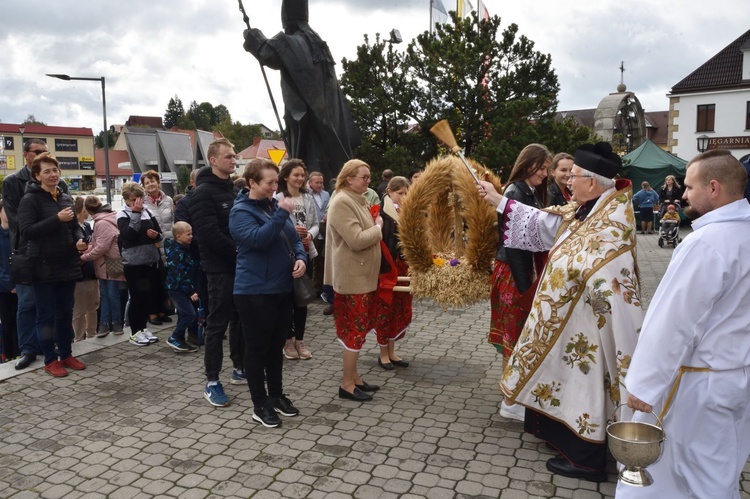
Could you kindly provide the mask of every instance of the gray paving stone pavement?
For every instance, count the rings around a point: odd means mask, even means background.
[[[214,409],[202,398],[203,379],[201,354],[175,354],[166,343],[166,327],[157,332],[161,342],[144,348],[128,344],[125,336],[88,340],[74,345],[74,351],[89,367],[64,378],[51,378],[42,369],[39,361],[20,374],[10,364],[0,366],[0,497],[89,498],[211,497],[298,498],[451,498],[455,497],[530,498],[610,498],[615,493],[615,464],[610,462],[609,482],[597,484],[550,474],[544,462],[553,455],[542,442],[522,432],[522,424],[498,416],[501,358],[486,341],[489,312],[485,304],[457,311],[444,311],[430,303],[418,303],[411,330],[399,345],[399,352],[412,366],[388,372],[377,367],[377,343],[370,337],[360,357],[360,371],[368,382],[381,385],[372,403],[363,404],[337,399],[342,354],[331,318],[322,315],[322,305],[311,305],[306,338],[314,359],[284,363],[285,391],[302,412],[298,417],[284,419],[281,428],[267,429],[254,422],[247,386],[229,385],[230,361],[226,355],[222,380],[233,405]],[[645,304],[649,301],[673,251],[657,247],[657,236],[639,236],[638,253]],[[743,473],[742,490],[750,489],[750,473]]]

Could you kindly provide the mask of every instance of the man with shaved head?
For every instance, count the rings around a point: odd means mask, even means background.
[[[683,198],[690,203],[685,212],[692,220],[693,231],[676,249],[648,310],[625,382],[629,392],[628,405],[635,410],[660,414],[667,435],[661,460],[648,468],[655,482],[649,487],[634,487],[619,483],[616,496],[620,498],[714,497],[739,498],[739,478],[750,453],[750,274],[750,203],[743,197],[748,175],[742,165],[727,150],[712,150],[699,155],[688,164]],[[637,411],[634,420],[654,422],[654,416]]]

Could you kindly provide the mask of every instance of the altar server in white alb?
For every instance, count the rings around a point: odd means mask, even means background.
[[[666,438],[662,458],[648,469],[654,480],[653,486],[641,488],[619,483],[615,494],[618,499],[643,498],[739,498],[739,478],[750,452],[750,205],[743,195],[748,173],[727,150],[714,150],[699,155],[688,164],[683,198],[691,204],[684,212],[693,220],[693,231],[675,250],[668,268],[649,307],[625,383],[629,392],[628,405],[635,410],[662,414]],[[635,412],[634,420],[655,422],[653,415]]]

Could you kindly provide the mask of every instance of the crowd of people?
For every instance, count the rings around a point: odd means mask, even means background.
[[[0,311],[4,360],[16,359],[15,368],[23,371],[43,355],[45,372],[57,377],[67,376],[69,370],[85,369],[84,363],[72,356],[72,343],[127,333],[131,345],[144,348],[160,341],[148,326],[175,322],[165,343],[178,354],[196,353],[202,345],[206,383],[202,395],[215,408],[232,404],[221,382],[225,335],[229,335],[230,384],[247,384],[253,401],[253,419],[270,428],[281,424],[278,415],[293,416],[299,413],[282,389],[282,360],[309,360],[314,356],[304,339],[308,305],[295,303],[293,295],[294,280],[306,276],[314,283],[315,295],[329,298],[326,313],[333,316],[344,351],[340,397],[360,401],[370,400],[378,387],[364,382],[356,371],[357,355],[368,332],[375,331],[380,350],[378,365],[387,370],[410,365],[395,351],[395,342],[403,336],[411,321],[411,296],[407,293],[377,293],[380,271],[386,267],[395,275],[406,275],[409,269],[398,248],[398,212],[411,183],[404,177],[392,177],[379,196],[370,186],[369,165],[353,159],[344,165],[332,194],[325,191],[321,172],[309,172],[301,159],[289,159],[280,169],[268,160],[250,160],[240,178],[236,174],[236,156],[233,145],[225,139],[214,140],[207,149],[208,166],[192,172],[190,185],[177,202],[162,191],[159,173],[151,170],[121,188],[123,205],[118,211],[95,196],[72,198],[62,177],[58,163],[42,140],[32,139],[23,144],[27,166],[5,179],[0,214]],[[28,264],[28,279],[13,281],[21,266],[20,254]],[[199,331],[198,316],[206,308],[205,327]],[[383,202],[382,215],[371,213],[370,208]]]
[[[215,408],[232,404],[221,383],[224,337],[228,331],[232,384],[247,384],[253,405],[252,419],[270,429],[300,413],[283,390],[283,360],[309,360],[314,356],[304,339],[308,305],[295,302],[296,280],[309,278],[328,303],[343,351],[340,399],[368,402],[381,387],[364,381],[357,366],[368,332],[374,332],[379,348],[377,363],[384,370],[410,366],[394,349],[412,320],[411,295],[393,291],[393,281],[410,270],[399,248],[399,209],[413,181],[386,170],[377,191],[371,189],[371,167],[359,159],[348,160],[340,169],[332,194],[323,189],[324,177],[293,158],[280,168],[268,160],[252,159],[237,180],[235,148],[226,138],[213,141],[207,151],[208,166],[192,173],[188,192],[176,203],[162,191],[157,171],[122,186],[123,207],[117,212],[94,196],[73,199],[61,178],[59,165],[42,140],[32,139],[23,145],[27,166],[5,179],[0,210],[0,303],[4,355],[17,358],[16,369],[25,369],[42,354],[46,373],[58,377],[87,367],[72,355],[72,342],[130,331],[130,343],[142,348],[159,340],[147,327],[170,322],[173,308],[178,316],[166,342],[176,353],[193,353],[202,342],[206,382],[202,395]],[[499,241],[491,278],[491,317],[489,340],[503,357],[501,416],[524,421],[524,428],[560,454],[546,462],[552,473],[596,482],[606,480],[606,428],[609,418],[642,420],[624,408],[647,412],[658,409],[670,431],[663,458],[652,470],[659,487],[640,489],[617,486],[620,497],[689,496],[736,496],[737,480],[750,453],[749,362],[744,344],[746,317],[750,207],[743,196],[748,173],[727,151],[708,151],[688,163],[684,188],[670,175],[657,195],[646,182],[634,197],[631,181],[619,178],[621,160],[605,142],[554,155],[542,144],[530,144],[521,151],[500,194],[490,182],[478,182],[477,193],[497,209]],[[678,208],[694,221],[693,230],[676,253],[644,319],[635,249],[637,229],[634,207],[641,209],[641,233],[650,232],[657,203],[665,220],[679,221]],[[209,308],[204,332],[197,336],[200,307]],[[684,310],[678,320],[667,311]],[[700,278],[699,293],[690,284]],[[730,457],[712,460],[721,451]]]

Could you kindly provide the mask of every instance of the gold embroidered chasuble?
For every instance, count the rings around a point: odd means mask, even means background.
[[[517,217],[510,222],[528,225],[520,228],[526,234],[532,233],[543,218],[556,217],[558,225],[557,233],[527,321],[504,372],[500,386],[505,396],[563,423],[584,440],[599,443],[605,441],[607,420],[611,418],[616,406],[628,397],[622,381],[627,371],[643,318],[635,250],[635,219],[632,203],[632,189],[629,181],[618,180],[617,186],[603,194],[585,220],[575,220],[576,204],[546,210],[533,216]],[[548,219],[545,223],[548,228],[554,226]],[[513,245],[513,240],[506,240],[506,245]],[[519,227],[513,227],[513,232],[519,233]]]

